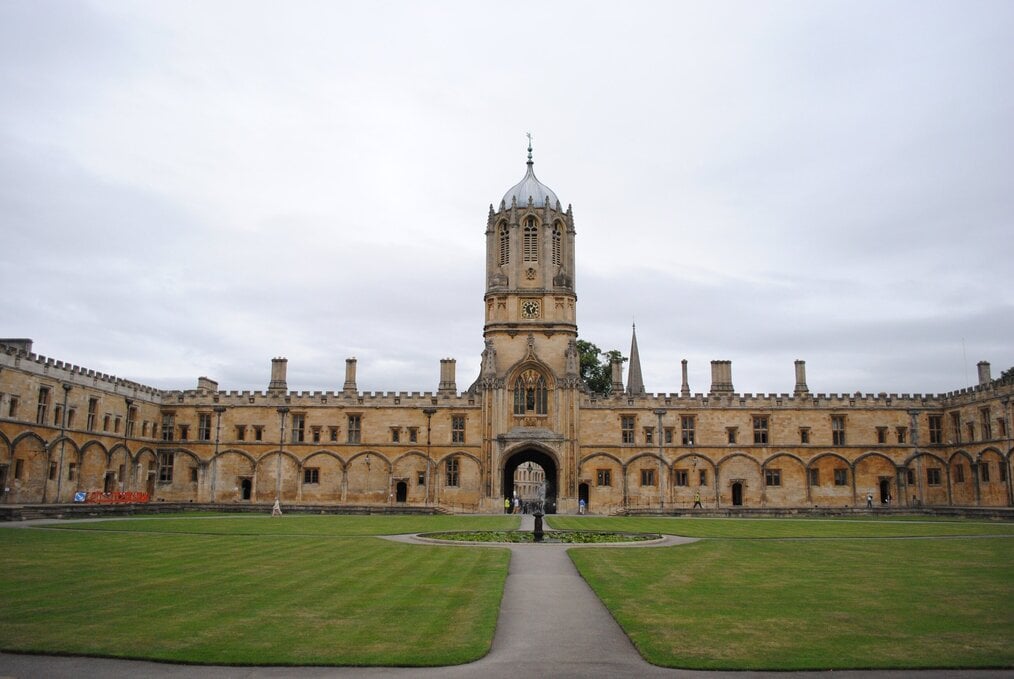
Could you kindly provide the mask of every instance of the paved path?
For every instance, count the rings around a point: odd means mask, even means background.
[[[644,661],[602,603],[579,575],[566,550],[582,547],[572,545],[509,545],[512,556],[491,653],[474,663],[452,667],[424,668],[270,668],[192,666],[92,658],[17,655],[0,653],[0,677],[78,679],[82,676],[124,679],[147,676],[156,679],[272,679],[282,677],[309,679],[329,677],[408,678],[436,678],[527,679],[535,677],[632,679],[662,677],[706,679],[785,676],[794,679],[809,677],[861,678],[880,677],[897,678],[917,675],[922,679],[957,677],[986,679],[1014,677],[1010,671],[833,672],[794,673],[696,672],[658,668]],[[676,545],[694,541],[688,538],[668,537],[654,546]],[[522,529],[533,530],[533,517],[522,516]],[[419,542],[414,536],[394,536],[389,539],[405,542]]]

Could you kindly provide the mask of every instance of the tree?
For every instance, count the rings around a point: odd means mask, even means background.
[[[581,376],[590,391],[594,394],[605,396],[610,395],[612,386],[611,365],[613,360],[628,361],[618,350],[604,352],[592,343],[578,339],[577,344],[579,355]]]
[[[1012,367],[1002,372],[1000,379],[1003,380],[1014,379],[1014,367]]]

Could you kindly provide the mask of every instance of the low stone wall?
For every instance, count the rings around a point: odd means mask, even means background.
[[[20,505],[0,506],[0,521],[18,521],[34,519],[64,519],[97,518],[205,512],[226,513],[271,514],[272,503],[253,504],[171,503],[156,502],[143,504],[100,505],[96,504]],[[345,515],[352,514],[394,514],[401,515],[408,514],[423,515],[444,514],[449,512],[439,507],[390,506],[348,506],[299,504],[301,505],[282,505],[283,512],[287,514]]]
[[[834,508],[716,508],[694,509],[676,508],[662,513],[657,509],[629,509],[615,513],[619,516],[666,516],[689,517],[740,518],[873,517],[912,516],[975,518],[982,519],[1014,521],[1014,507],[952,507],[908,508],[852,508],[848,507]]]

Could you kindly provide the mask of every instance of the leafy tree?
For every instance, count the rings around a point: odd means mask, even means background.
[[[1012,367],[1002,372],[1000,379],[1005,380],[1010,379],[1014,379],[1014,367]]]
[[[592,393],[605,396],[610,394],[612,385],[611,372],[611,363],[615,358],[623,362],[628,360],[617,350],[604,352],[594,344],[578,338],[577,345],[579,355],[581,376]]]

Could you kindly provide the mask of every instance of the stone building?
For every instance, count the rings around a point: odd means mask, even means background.
[[[526,175],[487,213],[484,346],[479,377],[459,392],[454,359],[441,359],[437,390],[426,393],[363,393],[357,388],[356,359],[348,359],[342,389],[309,392],[289,390],[286,358],[273,358],[265,391],[226,391],[210,378],[198,377],[196,388],[178,392],[140,384],[33,354],[31,340],[0,340],[0,486],[3,503],[63,503],[81,491],[145,491],[152,500],[234,503],[282,503],[439,506],[454,511],[502,512],[503,498],[514,495],[518,467],[541,468],[547,488],[547,506],[573,513],[584,498],[591,513],[610,513],[629,508],[668,510],[689,507],[699,491],[706,507],[865,507],[868,493],[876,504],[912,505],[1012,506],[1010,402],[1014,379],[992,380],[989,363],[980,362],[978,385],[943,394],[816,394],[808,391],[804,361],[796,361],[792,393],[742,394],[734,390],[731,361],[712,360],[712,382],[707,393],[690,393],[685,360],[680,394],[646,393],[634,334],[625,386],[620,363],[614,364],[611,396],[590,394],[579,373],[574,216],[535,176],[530,147]]]

